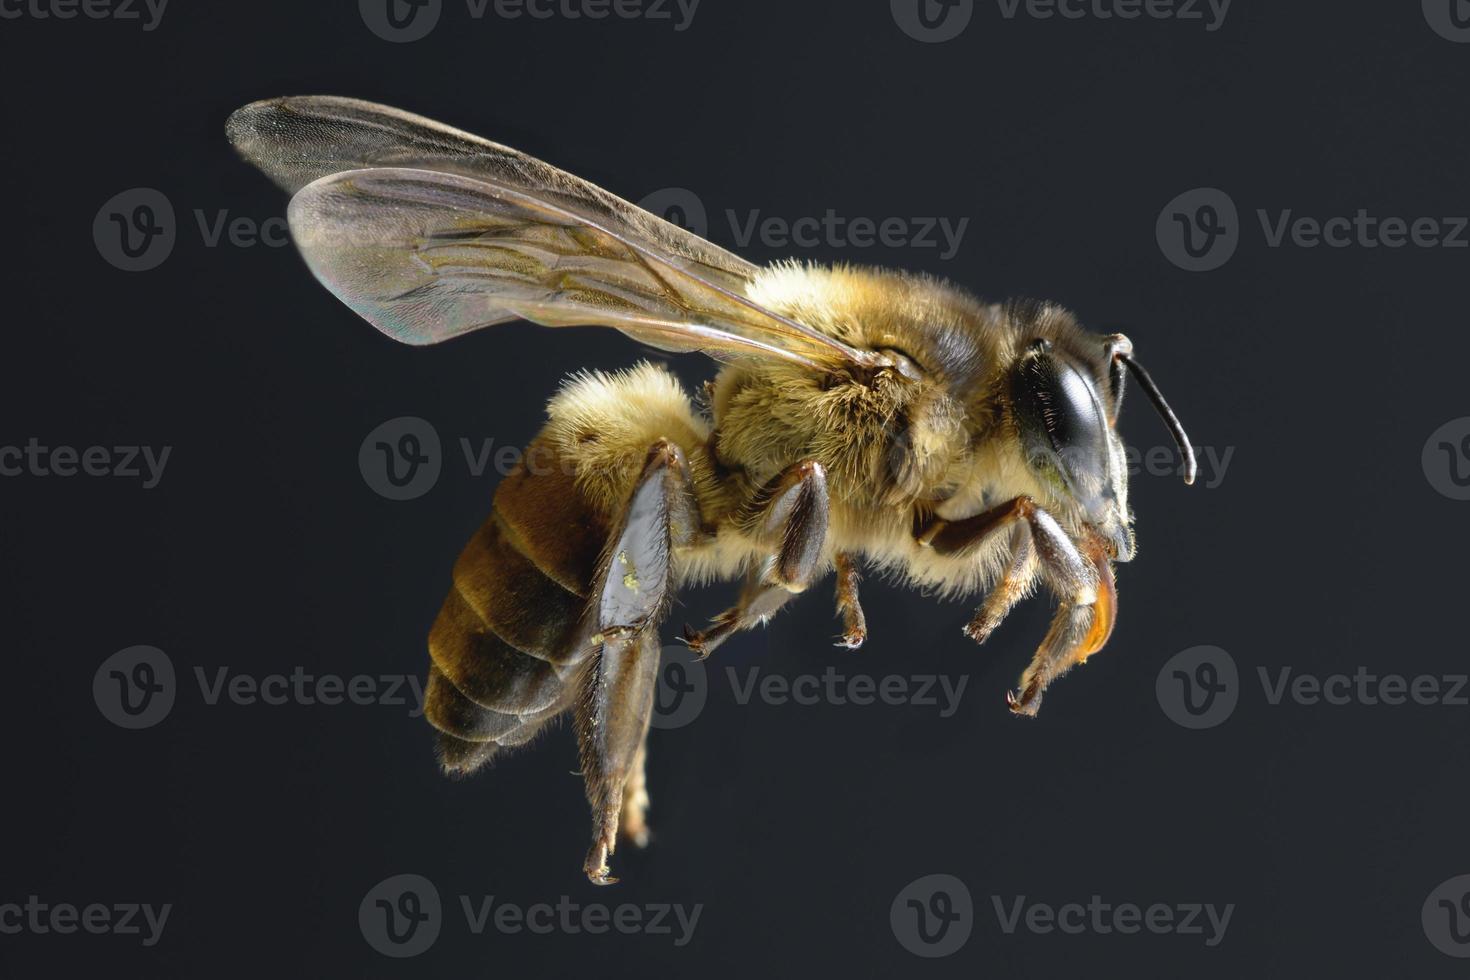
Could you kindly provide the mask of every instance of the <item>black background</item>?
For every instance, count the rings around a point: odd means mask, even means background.
[[[969,976],[1457,976],[1465,969],[1426,941],[1419,909],[1439,882],[1470,871],[1465,819],[1467,707],[1268,704],[1256,671],[1461,673],[1466,506],[1434,491],[1419,462],[1428,434],[1466,411],[1463,249],[1268,248],[1254,213],[1436,217],[1467,213],[1466,47],[1433,33],[1417,5],[1235,3],[1220,30],[1181,20],[1007,19],[985,2],[959,39],[922,45],[899,31],[886,3],[703,0],[688,31],[662,20],[474,20],[453,0],[428,39],[390,45],[367,30],[354,3],[174,3],[154,32],[120,21],[0,19],[7,322],[0,444],[173,446],[163,481],[25,476],[0,479],[7,676],[0,727],[8,761],[0,901],[174,903],[161,943],[148,950],[127,936],[0,935],[6,976],[106,968],[123,976],[790,975],[806,971]],[[418,674],[454,556],[487,512],[495,476],[472,477],[456,452],[459,437],[522,446],[538,429],[545,399],[574,368],[626,366],[645,354],[616,332],[507,326],[430,350],[395,346],[319,288],[290,248],[205,246],[193,211],[263,220],[283,212],[285,197],[231,153],[222,126],[232,108],[264,96],[318,92],[359,96],[416,110],[533,153],[634,200],[667,185],[693,188],[710,210],[713,241],[735,248],[724,214],[970,217],[960,254],[943,262],[934,248],[744,248],[748,258],[871,262],[931,271],[993,298],[1028,294],[1062,301],[1095,327],[1125,326],[1199,444],[1236,453],[1217,488],[1143,474],[1133,482],[1141,553],[1120,571],[1121,619],[1109,649],[1052,691],[1038,721],[1011,718],[1003,698],[1046,628],[1048,601],[1030,601],[980,650],[958,633],[972,608],[866,582],[870,643],[857,654],[834,649],[829,584],[716,655],[709,706],[692,726],[653,736],[654,847],[617,855],[618,887],[595,890],[579,873],[589,822],[566,729],[467,782],[437,774],[428,725],[397,707],[205,705],[192,671]],[[469,934],[457,907],[460,893],[512,902],[704,903],[694,942],[677,949],[669,936]],[[1003,934],[990,898],[1085,902],[1096,893],[1109,902],[1236,904],[1228,934],[1214,949],[1199,936]],[[818,674],[832,663],[847,673],[970,675],[953,718],[926,707],[736,704],[723,667]],[[438,944],[414,961],[382,958],[358,932],[357,903],[378,880],[409,871],[435,881],[449,913]],[[134,733],[110,725],[89,694],[101,660],[134,643],[162,647],[180,672],[180,700],[162,725]],[[1242,244],[1223,269],[1185,273],[1160,253],[1154,219],[1176,194],[1201,185],[1227,190],[1241,211]],[[960,876],[976,901],[975,934],[948,959],[917,960],[894,939],[888,906],[908,882],[933,872]],[[1154,680],[1168,658],[1199,643],[1223,646],[1241,667],[1240,707],[1221,727],[1187,732],[1160,710]],[[414,502],[383,500],[358,473],[357,447],[386,418],[425,417],[446,441],[444,477]],[[133,186],[158,188],[178,212],[178,245],[157,270],[126,274],[101,259],[90,226],[103,201]],[[1135,446],[1169,444],[1141,397],[1131,399],[1123,424]],[[722,608],[730,587],[688,594],[664,631]],[[713,368],[691,355],[671,364],[691,387]]]

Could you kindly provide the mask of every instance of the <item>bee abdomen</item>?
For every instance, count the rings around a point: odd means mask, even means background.
[[[448,770],[467,773],[488,761],[498,749],[525,743],[547,722],[570,706],[584,646],[581,637],[586,596],[607,531],[605,523],[590,512],[576,491],[572,474],[537,440],[523,463],[498,487],[491,515],[469,542],[454,567],[453,583],[429,636],[431,664],[425,715],[440,732],[440,759]]]

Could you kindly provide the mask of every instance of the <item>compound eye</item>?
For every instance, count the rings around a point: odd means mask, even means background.
[[[1074,495],[1085,500],[1103,492],[1108,480],[1106,418],[1093,382],[1080,370],[1044,346],[1034,346],[1018,365],[1013,380],[1012,393],[1024,448],[1029,458],[1055,467]]]

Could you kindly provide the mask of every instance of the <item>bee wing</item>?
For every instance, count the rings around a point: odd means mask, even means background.
[[[415,114],[360,100],[329,96],[300,96],[261,101],[240,108],[227,120],[227,134],[239,152],[291,194],[313,181],[342,171],[385,167],[427,170],[480,179],[536,196],[607,228],[617,229],[671,257],[693,262],[706,275],[727,287],[736,287],[756,274],[758,267],[581,179],[513,149]]]
[[[506,320],[522,318],[548,326],[605,324],[661,349],[784,358],[821,370],[872,365],[878,358],[757,305],[744,294],[758,267],[573,175],[511,149],[415,115],[361,101],[332,97],[299,97],[255,103],[232,114],[226,129],[238,150],[283,187],[297,192],[290,205],[291,231],[316,276],[344,302],[387,334],[407,343],[428,344]]]

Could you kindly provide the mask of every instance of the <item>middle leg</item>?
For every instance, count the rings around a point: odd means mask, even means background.
[[[803,592],[814,578],[821,564],[827,535],[830,505],[824,469],[816,461],[804,461],[787,469],[759,491],[742,512],[737,522],[746,532],[772,543],[774,552],[749,577],[736,605],[715,617],[706,631],[696,632],[686,626],[685,641],[698,655],[707,656],[730,635],[770,619],[793,595]]]

